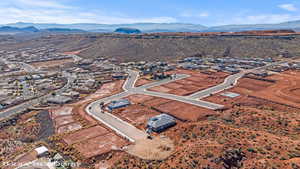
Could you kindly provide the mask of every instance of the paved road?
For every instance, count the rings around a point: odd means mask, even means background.
[[[146,139],[147,135],[145,132],[138,129],[132,125],[127,122],[122,120],[115,116],[100,109],[100,103],[105,102],[103,103],[108,103],[114,100],[117,100],[128,96],[134,94],[143,94],[148,95],[180,101],[186,103],[195,105],[211,109],[215,109],[223,107],[222,105],[218,105],[213,103],[191,99],[187,97],[172,95],[173,94],[162,93],[147,91],[146,89],[168,83],[173,81],[178,80],[189,77],[188,75],[178,75],[172,79],[171,78],[137,87],[135,89],[134,85],[138,77],[138,73],[134,71],[128,71],[128,78],[123,86],[124,92],[108,97],[99,100],[92,103],[86,107],[86,112],[90,115],[104,124],[113,130],[120,135],[128,139],[129,141],[134,142],[141,139]]]
[[[7,118],[11,116],[22,112],[33,106],[38,104],[44,100],[45,100],[50,97],[51,97],[51,94],[48,94],[43,96],[23,103],[18,105],[4,110],[0,112],[0,119],[5,118]],[[67,84],[63,87],[55,91],[58,95],[62,93],[72,85],[75,79],[75,78],[68,73],[64,72],[63,75],[63,76],[67,78]]]
[[[237,84],[238,80],[248,73],[258,70],[264,69],[270,66],[278,65],[283,63],[286,61],[279,61],[281,62],[270,63],[264,66],[248,70],[241,71],[240,73],[234,74],[229,76],[225,79],[223,83],[220,84],[210,88],[200,91],[190,95],[189,97],[193,99],[202,99],[211,95],[212,94],[218,93],[225,90],[233,87]]]
[[[165,79],[151,83],[147,84],[144,85],[136,88],[132,88],[132,90],[137,89],[147,89],[158,86],[169,83],[175,81],[183,79],[190,77],[190,75],[182,74],[177,74],[176,77]]]
[[[105,98],[99,100],[88,105],[86,109],[87,113],[109,127],[117,133],[122,136],[133,142],[140,139],[146,138],[147,134],[128,123],[107,112],[103,112],[100,108],[99,104],[102,102],[106,103],[126,97],[133,94],[142,94],[174,100],[206,108],[214,110],[224,107],[225,106],[213,103],[200,100],[202,98],[206,97],[210,95],[224,90],[234,86],[240,78],[242,78],[245,74],[255,70],[265,68],[269,66],[282,63],[281,62],[275,63],[269,64],[263,67],[258,68],[241,72],[236,74],[231,75],[226,78],[223,83],[213,87],[204,90],[193,94],[189,96],[179,96],[171,94],[148,91],[147,89],[157,86],[172,82],[173,81],[183,79],[189,77],[188,75],[178,75],[173,79],[164,79],[164,80],[148,84],[138,87],[134,87],[135,83],[139,76],[137,72],[129,70],[128,73],[129,74],[128,78],[123,86],[124,92]]]
[[[132,94],[129,92],[125,92],[105,98],[92,103],[86,108],[86,112],[96,119],[98,120],[113,130],[118,134],[128,139],[129,141],[134,142],[138,140],[145,139],[147,136],[147,134],[141,130],[138,129],[129,123],[120,119],[117,117],[100,109],[99,105],[101,102],[108,103],[113,100],[117,100],[130,95]]]
[[[217,93],[232,87],[236,84],[238,80],[244,76],[247,72],[246,71],[242,71],[242,72],[228,76],[224,81],[224,82],[216,86],[200,91],[193,94],[187,97],[189,97],[193,99],[202,99],[209,96],[209,95]]]
[[[146,91],[141,91],[137,93],[142,94],[158,97],[159,97],[167,99],[174,100],[181,102],[183,102],[189,104],[195,105],[201,107],[203,107],[209,109],[215,110],[223,108],[225,106],[217,104],[200,100],[191,99],[191,98],[184,96],[179,96],[171,94],[155,92],[151,91],[144,90]]]
[[[134,88],[134,86],[139,76],[139,72],[131,70],[128,70],[128,74],[129,74],[127,79],[123,86],[123,90],[126,91],[130,90],[130,89]]]

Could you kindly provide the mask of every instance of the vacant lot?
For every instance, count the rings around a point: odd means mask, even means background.
[[[63,140],[69,145],[82,142],[95,137],[103,135],[108,134],[110,131],[103,127],[99,126],[95,126],[90,128],[81,130],[71,134],[65,137],[64,138]]]
[[[145,125],[149,118],[150,118],[159,114],[161,114],[160,113],[152,109],[142,105],[134,104],[135,105],[131,105],[125,108],[113,111],[113,115],[114,114],[120,117],[124,120],[128,122],[136,127],[141,128],[139,129],[144,129],[146,125]]]
[[[57,108],[50,110],[50,115],[53,121],[56,131],[56,133],[63,133],[73,131],[81,128],[82,126],[80,123],[75,120],[72,111],[73,111],[73,107],[69,106],[62,106],[64,107]]]
[[[171,75],[171,73],[182,74],[187,74],[191,76],[192,77],[190,77],[173,82],[169,83],[159,86],[154,87],[148,90],[153,91],[167,93],[183,96],[186,96],[194,93],[207,88],[214,86],[223,82],[224,80],[229,74],[221,72],[204,72],[202,73],[198,71],[180,70],[169,72]]]
[[[153,116],[157,114],[158,113],[167,113],[175,117],[180,120],[185,121],[194,121],[203,120],[210,116],[217,115],[217,112],[207,109],[192,105],[180,102],[162,98],[143,95],[133,95],[128,97],[130,101],[136,104],[140,104],[143,106],[137,105],[130,106],[121,111],[126,114],[128,114],[124,116],[130,117],[136,121],[140,117],[144,120],[152,115]],[[135,113],[139,114],[136,117]],[[147,106],[148,110],[144,108]],[[122,117],[122,113],[120,113],[121,115]]]
[[[300,72],[298,71],[288,71],[286,72],[268,77],[268,79],[275,80],[276,82],[275,84],[265,89],[258,92],[256,92],[252,95],[254,96],[265,99],[295,107],[300,108],[300,99],[299,95],[300,89]]]
[[[60,66],[67,63],[71,63],[75,61],[71,58],[66,58],[68,59],[51,60],[49,61],[33,62],[29,64],[37,68],[46,68]]]
[[[85,158],[89,158],[93,157],[110,152],[112,150],[117,150],[126,145],[127,143],[126,141],[122,139],[118,136],[113,133],[107,133],[109,134],[102,135],[91,139],[85,140],[86,141],[74,145],[75,149],[79,151]]]

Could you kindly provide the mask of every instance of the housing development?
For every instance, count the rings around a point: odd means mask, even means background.
[[[226,33],[155,33],[126,35],[117,33],[107,34],[88,33],[68,34],[43,34],[33,38],[15,37],[9,41],[5,38],[1,41],[0,58],[0,168],[8,169],[49,168],[146,168],[183,168],[218,169],[253,168],[300,169],[300,53],[299,46],[300,36],[297,32],[280,30],[282,31],[265,31]],[[180,48],[176,43],[203,43],[201,48],[194,52],[194,47],[182,45],[182,52],[169,56],[169,50]],[[162,41],[170,41],[166,48],[154,54],[141,44],[150,46]],[[268,48],[269,43],[280,48],[273,54],[255,57],[257,51]],[[246,44],[246,42],[261,44],[257,50]],[[218,43],[219,47],[214,51],[211,46],[211,42]],[[247,56],[240,53],[242,46],[247,48]],[[240,48],[232,45],[233,40],[241,41],[236,43]],[[129,41],[121,47],[119,41]],[[108,51],[108,44],[116,47]],[[208,47],[213,53],[207,53]],[[159,58],[162,53],[167,56]],[[292,47],[284,47],[290,43]]]

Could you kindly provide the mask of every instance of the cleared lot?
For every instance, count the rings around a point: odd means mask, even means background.
[[[112,150],[116,150],[126,145],[126,141],[117,136],[113,133],[109,133],[107,134],[90,139],[83,141],[85,142],[79,143],[74,145],[75,149],[77,149],[85,158],[89,158],[93,157],[110,152]]]
[[[210,87],[214,86],[223,82],[224,80],[229,74],[222,72],[204,72],[202,73],[198,71],[182,70],[178,70],[169,72],[169,74],[175,74],[173,73],[180,74],[185,74],[190,75],[190,77],[172,82],[159,86],[154,87],[149,89],[151,91],[166,93],[168,93],[181,96],[186,96]]]
[[[111,131],[101,126],[96,126],[80,130],[73,133],[69,135],[64,137],[63,140],[66,144],[71,145],[73,145],[76,150],[86,159],[107,153],[113,150],[118,149],[126,145],[128,141],[126,141],[115,134]]]

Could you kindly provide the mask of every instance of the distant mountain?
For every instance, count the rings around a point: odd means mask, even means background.
[[[237,32],[241,31],[260,30],[274,30],[287,29],[300,30],[300,20],[298,21],[293,21],[276,24],[262,24],[244,25],[227,25],[211,27],[203,31],[208,32]]]
[[[0,32],[3,33],[10,33],[12,34],[26,32],[38,32],[40,31],[36,28],[32,26],[22,28],[7,26],[2,26],[4,27],[0,27]]]
[[[300,31],[300,20],[296,21],[293,21],[275,24],[264,24],[242,25],[227,25],[208,27],[198,24],[174,23],[145,23],[123,24],[100,24],[88,23],[66,24],[62,24],[40,23],[28,23],[20,22],[11,24],[3,25],[8,29],[18,28],[22,29],[26,29],[30,28],[34,29],[44,30],[48,30],[48,32],[82,32],[86,31],[87,32],[110,33],[114,32],[117,28],[134,28],[139,30],[144,33],[167,32],[235,32],[255,30],[274,30],[291,29],[296,31]],[[15,29],[16,32],[20,31],[19,29]]]
[[[0,33],[3,34],[14,34],[31,33],[81,33],[86,31],[78,29],[58,28],[54,28],[42,29],[37,29],[37,28],[33,26],[23,27],[22,28],[9,26],[3,26],[1,27],[0,28]]]
[[[70,33],[74,32],[72,33],[82,33],[87,31],[85,31],[80,29],[76,29],[62,28],[50,28],[46,29],[42,29],[41,31],[45,32],[49,32],[62,33],[68,32]]]
[[[90,32],[106,32],[110,33],[115,31],[116,29],[121,28],[135,28],[145,33],[150,32],[157,32],[154,30],[163,30],[167,32],[182,32],[180,31],[198,32],[207,29],[205,26],[196,24],[173,23],[146,23],[124,24],[97,24],[89,23],[67,24],[55,24],[33,23],[29,23],[17,22],[19,23],[8,24],[4,26],[7,26],[20,27],[20,28],[24,27],[33,26],[39,29],[59,28],[78,29],[84,30]]]
[[[139,29],[131,28],[118,28],[113,32],[117,33],[132,34],[138,34],[142,33]]]

